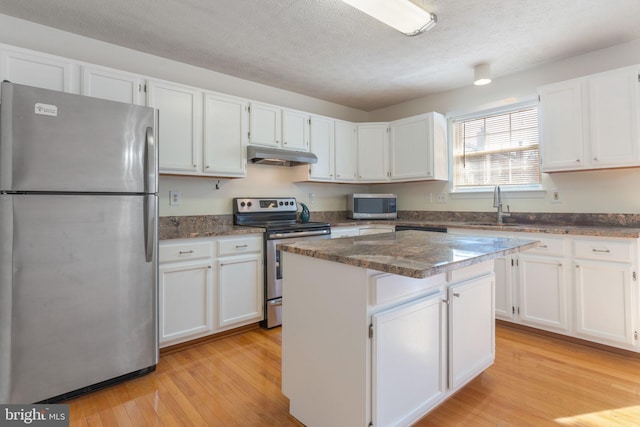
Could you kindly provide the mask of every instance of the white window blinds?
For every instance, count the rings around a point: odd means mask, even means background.
[[[537,107],[531,107],[489,116],[452,121],[454,137],[453,145],[454,179],[454,187],[467,187],[504,185],[531,185],[540,183],[540,166],[538,144],[538,130]]]

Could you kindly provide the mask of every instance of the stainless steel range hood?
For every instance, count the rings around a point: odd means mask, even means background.
[[[317,163],[317,157],[312,152],[294,151],[286,150],[268,147],[252,146],[247,146],[247,158],[249,162],[256,164],[265,164],[281,166],[294,166],[313,163]]]

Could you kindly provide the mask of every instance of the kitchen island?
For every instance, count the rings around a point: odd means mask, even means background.
[[[288,245],[281,245],[283,277],[282,391],[290,400],[290,413],[307,426],[377,426],[408,425],[420,418],[492,364],[495,350],[493,258],[536,247],[538,241],[514,239],[458,236],[419,231],[402,232],[328,240],[303,241]]]

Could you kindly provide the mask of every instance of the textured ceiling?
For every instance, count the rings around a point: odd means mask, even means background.
[[[0,0],[0,13],[253,81],[368,111],[471,84],[474,64],[490,62],[494,77],[504,76],[550,62],[640,38],[640,0],[412,0],[438,16],[438,25],[430,31],[415,37],[407,37],[337,0]]]

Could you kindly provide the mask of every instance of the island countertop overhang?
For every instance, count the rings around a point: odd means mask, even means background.
[[[525,250],[538,246],[539,241],[531,240],[495,237],[465,236],[412,230],[363,236],[334,239],[305,240],[289,244],[283,243],[277,246],[282,251],[389,273],[415,278],[423,278],[454,270]]]

